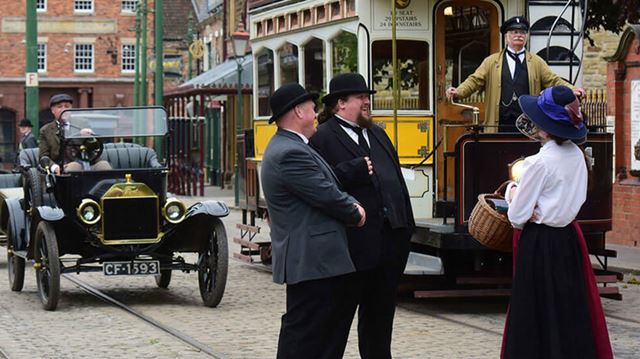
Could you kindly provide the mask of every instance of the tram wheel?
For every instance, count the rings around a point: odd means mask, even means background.
[[[25,259],[14,254],[13,251],[11,232],[11,226],[8,226],[7,229],[6,234],[8,242],[7,252],[8,270],[8,274],[10,287],[12,291],[19,292],[22,290],[24,284],[25,264]]]
[[[160,274],[153,277],[155,277],[155,281],[158,287],[166,289],[169,285],[171,281],[172,275],[172,271],[171,269],[167,269],[165,270],[160,270]]]
[[[220,302],[223,296],[226,284],[228,265],[228,247],[226,231],[222,222],[216,218],[214,222],[211,234],[205,248],[199,252],[198,267],[198,277],[200,293],[205,306],[212,307],[216,307]]]
[[[38,225],[35,235],[35,246],[34,255],[36,263],[35,267],[38,293],[44,309],[51,311],[56,310],[60,292],[60,264],[57,240],[53,226],[49,222],[41,221]]]

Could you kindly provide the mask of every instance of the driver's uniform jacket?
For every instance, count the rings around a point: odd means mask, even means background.
[[[45,125],[40,129],[39,142],[39,157],[47,156],[58,165],[61,165],[70,161],[70,159],[66,154],[63,163],[63,157],[61,145],[61,137],[59,121],[55,120]]]

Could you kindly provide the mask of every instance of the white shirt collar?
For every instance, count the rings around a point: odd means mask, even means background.
[[[295,134],[299,136],[303,141],[306,145],[307,144],[309,143],[309,139],[304,136],[304,135],[300,133],[286,128],[282,128],[282,129]]]
[[[348,123],[354,127],[361,127],[356,122],[349,120],[346,119],[342,117],[337,114],[335,114],[336,117]]]
[[[518,55],[519,57],[523,55],[524,55],[525,51],[524,47],[523,49],[522,49],[518,52],[511,48],[512,47],[507,46],[507,50],[513,53]]]

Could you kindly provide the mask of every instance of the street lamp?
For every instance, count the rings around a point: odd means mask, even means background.
[[[237,93],[236,130],[236,156],[235,179],[235,184],[234,188],[235,196],[235,206],[239,207],[239,189],[240,181],[239,177],[240,173],[240,156],[241,152],[237,142],[238,136],[242,130],[242,83],[241,79],[242,71],[242,63],[243,65],[247,44],[249,40],[249,33],[245,32],[242,24],[240,24],[238,30],[232,33],[231,37],[235,59],[237,63],[237,78],[238,76]]]

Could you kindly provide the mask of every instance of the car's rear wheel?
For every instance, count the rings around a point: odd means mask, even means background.
[[[172,274],[172,270],[171,269],[168,269],[164,270],[160,270],[160,274],[159,275],[155,275],[155,281],[158,287],[161,288],[168,288],[169,285],[171,281]]]
[[[199,265],[198,276],[200,293],[205,306],[212,307],[216,307],[220,302],[223,296],[226,285],[228,265],[228,247],[226,231],[222,222],[215,217],[213,227],[207,245],[199,253],[198,267]]]
[[[12,243],[11,232],[11,228],[10,224],[7,228],[6,234],[8,243],[7,248],[8,274],[9,278],[9,282],[11,290],[18,292],[22,290],[24,283],[25,263],[25,259],[16,255],[13,251],[14,249]]]
[[[35,246],[34,253],[37,285],[38,289],[38,293],[44,309],[51,311],[56,309],[60,292],[60,264],[57,239],[53,226],[49,222],[41,221],[37,227],[35,235]]]

